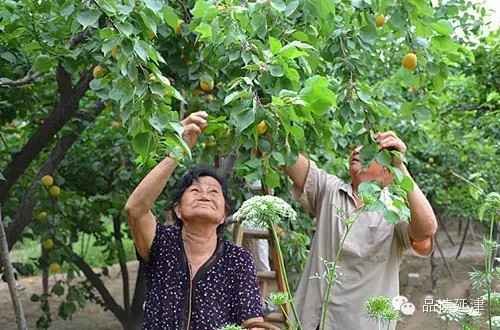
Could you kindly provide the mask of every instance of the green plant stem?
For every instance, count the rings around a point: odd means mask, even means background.
[[[488,311],[489,329],[492,330],[492,325],[491,318],[492,320],[491,311],[491,280],[490,276],[491,272],[491,254],[492,250],[490,246],[486,252],[486,263],[487,285],[487,297]],[[490,228],[489,241],[491,242],[493,239],[493,230],[495,223],[495,213],[493,212],[490,224]]]
[[[445,326],[445,330],[448,330],[448,327],[449,319],[446,319]]]
[[[280,308],[283,314],[284,315],[285,315],[286,320],[288,324],[289,324],[292,329],[293,330],[294,328],[290,319],[288,315],[288,313],[286,313],[286,311],[283,306],[284,305],[280,305]]]
[[[390,330],[390,327],[391,321],[388,321],[388,323],[387,330]]]
[[[378,329],[381,330],[381,319],[379,316],[377,319],[378,327]]]
[[[290,298],[290,303],[293,314],[295,319],[297,323],[297,329],[300,330],[302,329],[300,324],[300,320],[297,313],[292,297],[292,295],[291,291],[289,287],[286,271],[280,246],[279,238],[273,225],[271,223],[270,229],[272,233],[275,246],[276,246],[279,263],[282,273],[285,284],[286,289]]]
[[[329,275],[327,280],[328,284],[327,290],[323,304],[323,309],[321,325],[321,330],[325,330],[326,320],[326,316],[328,308],[328,304],[330,296],[332,286],[335,279],[336,269],[341,252],[346,238],[352,227],[362,211],[365,206],[363,205],[358,212],[352,222],[348,227],[346,224],[346,231],[343,236],[340,243],[339,248],[337,252],[332,271]]]

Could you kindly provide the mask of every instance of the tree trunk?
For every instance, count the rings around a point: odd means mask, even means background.
[[[20,300],[18,288],[17,288],[12,265],[10,260],[9,251],[7,244],[6,236],[5,231],[3,225],[1,211],[1,203],[0,206],[0,262],[6,270],[5,273],[12,301],[16,316],[16,322],[18,326],[18,329],[23,330],[28,329],[24,313],[22,304]]]

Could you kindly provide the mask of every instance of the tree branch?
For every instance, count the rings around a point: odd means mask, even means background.
[[[132,303],[131,307],[131,311],[133,315],[143,315],[143,304],[146,297],[147,287],[144,269],[144,267],[140,262],[137,276],[135,289]]]
[[[125,256],[125,251],[123,247],[122,238],[120,227],[120,217],[114,217],[113,220],[114,231],[113,232],[115,240],[118,244],[119,251],[118,254],[119,263],[122,275],[123,282],[124,302],[124,307],[126,315],[130,315],[130,300],[129,283],[129,279]]]
[[[62,60],[59,60],[58,67],[57,65],[56,72],[56,80],[58,85],[58,89],[61,96],[61,102],[63,102],[67,101],[70,97],[72,93],[72,87],[71,82],[72,78],[70,74],[65,70],[62,64]]]
[[[122,307],[117,304],[115,300],[105,286],[101,279],[99,275],[95,273],[92,269],[81,257],[74,253],[71,256],[72,260],[83,272],[86,277],[90,282],[94,288],[98,291],[106,305],[109,309],[119,320],[122,324],[126,324],[127,316]]]
[[[72,37],[71,42],[70,49],[71,49],[77,46],[78,44],[87,42],[93,34],[94,30],[92,27],[88,27],[86,30]]]
[[[1,211],[1,203],[0,206],[0,267],[2,264],[6,271],[5,273],[12,301],[16,316],[16,322],[20,330],[28,329],[26,321],[24,314],[23,307],[20,299],[19,292],[17,288],[12,265],[9,255],[9,250],[7,246],[6,236],[3,225]]]
[[[24,85],[29,83],[35,80],[39,77],[41,76],[41,72],[36,71],[31,73],[31,71],[26,74],[26,76],[18,80],[13,80],[0,82],[0,87],[15,87]]]
[[[77,99],[81,99],[89,88],[89,86],[90,82],[94,79],[93,74],[93,70],[98,64],[96,61],[88,71],[83,74],[73,90],[74,91],[74,95]]]
[[[46,146],[53,137],[74,115],[78,113],[80,100],[88,89],[92,76],[92,71],[94,66],[81,78],[74,90],[71,87],[71,76],[62,66],[61,61],[56,70],[56,79],[59,87],[60,101],[56,103],[54,109],[48,118],[43,123],[24,146],[20,153],[16,154],[8,165],[3,174],[5,181],[0,181],[0,202],[4,201],[10,189],[28,166],[35,158]]]
[[[491,105],[459,105],[453,109],[451,109],[449,110],[465,111],[475,110],[480,111],[490,111],[495,110],[495,107]]]
[[[35,193],[36,183],[45,175],[50,175],[54,173],[64,158],[71,147],[83,131],[88,128],[91,124],[103,110],[104,106],[102,102],[98,101],[93,112],[86,114],[81,114],[76,117],[77,121],[75,132],[64,136],[61,139],[52,151],[47,161],[42,166],[30,185],[26,190],[19,206],[7,231],[7,236],[9,251],[20,238],[25,228],[32,220],[32,215],[38,201],[38,197]]]

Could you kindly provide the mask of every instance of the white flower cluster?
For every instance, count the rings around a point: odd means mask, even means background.
[[[445,320],[455,321],[461,323],[467,322],[473,319],[479,318],[482,316],[481,313],[469,306],[462,306],[457,304],[450,300],[436,300],[437,308],[437,313],[442,320],[447,321]]]
[[[498,329],[496,330],[500,329],[500,316],[493,316],[491,319],[492,327],[494,329]],[[489,323],[489,321],[486,322]]]
[[[296,211],[286,202],[282,199],[278,197],[267,195],[262,196],[255,196],[245,201],[235,214],[233,215],[233,219],[238,222],[242,223],[252,228],[266,228],[279,221],[284,218],[287,218],[293,222],[296,218]]]

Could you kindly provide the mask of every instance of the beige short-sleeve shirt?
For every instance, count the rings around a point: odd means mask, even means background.
[[[330,296],[326,329],[378,329],[377,323],[367,318],[364,303],[368,298],[381,295],[392,298],[399,295],[399,268],[403,251],[412,247],[408,232],[408,222],[403,222],[393,225],[385,221],[381,212],[362,212],[354,224],[345,241],[339,263],[341,273],[346,274],[339,279],[340,283],[335,283]],[[312,242],[310,254],[294,298],[303,330],[316,330],[321,320],[323,302],[327,287],[326,280],[310,279],[314,274],[322,274],[326,271],[320,256],[329,261],[334,261],[342,236],[345,231],[345,223],[339,218],[339,207],[350,213],[356,210],[352,192],[352,186],[318,168],[311,160],[303,192],[295,190],[291,194],[312,214],[316,217],[316,233]],[[424,256],[413,251],[417,256],[426,257],[431,253]],[[391,329],[395,329],[395,324],[391,324]]]

